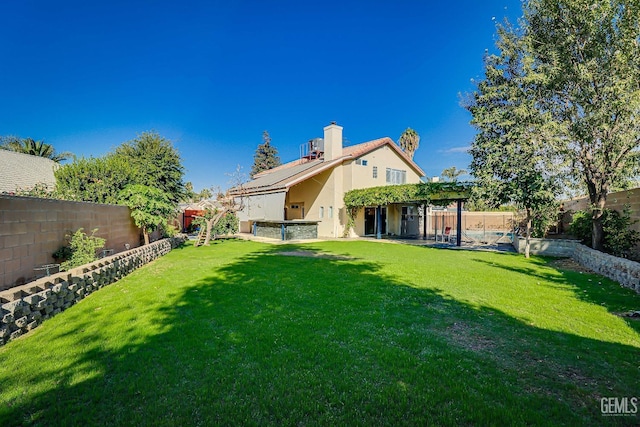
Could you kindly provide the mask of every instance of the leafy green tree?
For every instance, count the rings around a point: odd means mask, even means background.
[[[77,158],[71,163],[63,165],[54,172],[56,180],[56,192],[60,198],[68,200],[85,201],[100,203],[115,204],[119,203],[120,192],[128,185],[134,182],[133,170],[127,159],[111,154],[102,157],[94,158]]]
[[[636,173],[640,143],[640,4],[637,0],[529,0],[524,6],[523,37],[531,48],[535,70],[545,75],[544,93],[539,108],[552,114],[554,119],[562,125],[560,135],[564,143],[562,155],[572,162],[570,170],[574,180],[584,183],[591,202],[592,234],[592,247],[602,251],[604,243],[603,216],[608,192]]]
[[[420,137],[415,130],[411,128],[407,128],[401,135],[398,141],[398,143],[404,152],[412,159],[416,150],[419,148]]]
[[[258,146],[254,155],[254,161],[250,175],[252,178],[259,173],[271,169],[280,165],[281,163],[276,147],[271,145],[271,138],[266,129],[263,133],[263,143]]]
[[[131,184],[121,191],[120,196],[121,203],[127,206],[131,209],[131,215],[138,227],[143,230],[144,241],[145,245],[149,244],[149,234],[159,228],[168,229],[168,220],[176,211],[174,203],[170,200],[169,195],[162,190],[154,187],[138,184]]]
[[[543,114],[537,109],[540,93],[540,87],[544,80],[532,67],[531,57],[521,35],[507,24],[498,26],[498,36],[497,46],[499,54],[485,55],[485,79],[479,82],[476,90],[465,106],[473,115],[472,124],[479,130],[469,151],[473,158],[470,168],[479,185],[479,189],[490,205],[497,206],[509,202],[524,210],[526,216],[525,247],[525,256],[529,257],[530,240],[533,218],[550,209],[554,202],[557,189],[557,177],[554,173],[559,167],[552,161],[555,157],[551,151],[556,141],[553,135],[554,127],[549,114]]]
[[[16,152],[47,158],[52,160],[58,163],[64,160],[67,160],[74,156],[69,152],[64,152],[60,153],[56,152],[53,146],[40,140],[36,141],[31,138],[21,138],[10,136],[8,137],[0,137],[0,148]]]
[[[452,167],[444,169],[441,174],[445,181],[453,182],[457,181],[458,177],[467,173],[468,172],[464,169],[458,169],[454,166],[452,166]]]
[[[169,201],[176,205],[184,198],[186,191],[185,184],[183,183],[184,169],[180,155],[171,142],[155,132],[144,132],[134,139],[122,144],[116,148],[114,154],[126,161],[133,171],[133,183],[156,188],[165,192]]]

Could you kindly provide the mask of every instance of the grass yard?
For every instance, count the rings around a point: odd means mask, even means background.
[[[199,248],[183,247],[94,294],[22,338],[0,348],[0,425],[147,425],[154,426],[227,425],[640,425],[640,416],[602,417],[601,397],[640,397],[640,322],[615,314],[640,307],[640,296],[600,277],[555,267],[552,260],[522,257],[512,254],[437,249],[376,242],[332,242],[279,246],[231,240]]]

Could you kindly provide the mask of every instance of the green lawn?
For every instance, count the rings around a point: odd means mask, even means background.
[[[334,242],[281,246],[230,240],[199,248],[185,246],[92,295],[24,337],[0,348],[0,425],[247,425],[547,425],[640,424],[640,416],[602,417],[600,402],[601,397],[640,397],[640,322],[614,314],[640,308],[640,296],[600,277],[554,268],[548,259],[527,259],[513,254],[437,249],[376,242]],[[288,256],[281,253],[295,251],[314,256]]]

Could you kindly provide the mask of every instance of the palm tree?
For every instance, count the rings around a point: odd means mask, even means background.
[[[444,181],[456,182],[459,176],[467,173],[468,172],[464,169],[458,169],[454,166],[452,166],[452,167],[444,169],[441,174],[441,176],[446,180]]]
[[[58,163],[64,160],[70,159],[73,155],[72,153],[68,152],[57,153],[51,144],[47,144],[42,141],[36,141],[31,138],[26,138],[22,139],[17,137],[2,137],[0,140],[1,141],[0,148],[16,152],[47,158],[52,160]]]
[[[419,145],[420,137],[416,131],[408,127],[401,135],[398,142],[403,151],[412,159],[416,150],[418,149]]]

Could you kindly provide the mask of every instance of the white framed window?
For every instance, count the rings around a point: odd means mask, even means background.
[[[355,162],[358,165],[366,166],[368,165],[368,161],[365,159],[356,159]]]
[[[373,174],[372,176],[375,180],[378,176],[378,170],[377,166],[373,166],[372,170],[373,170],[372,174]]]
[[[333,206],[329,206],[328,211],[328,216],[329,218],[333,218]]]
[[[389,184],[406,184],[406,170],[399,170],[390,168],[386,168],[386,182]]]
[[[321,206],[319,208],[319,218],[324,218],[324,208],[325,207]]]

